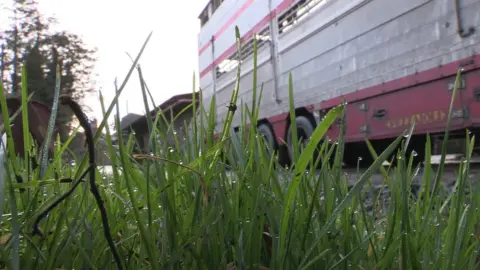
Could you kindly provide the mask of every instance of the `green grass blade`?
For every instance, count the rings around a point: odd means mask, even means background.
[[[306,253],[300,264],[301,266],[306,265],[308,257],[313,251],[318,243],[319,243],[326,232],[334,222],[340,213],[347,205],[351,200],[359,191],[362,185],[375,173],[385,160],[394,150],[402,140],[403,136],[399,136],[378,158],[362,175],[359,181],[354,185],[350,191],[345,197],[337,206],[331,216],[327,222],[322,228],[320,232],[317,237],[320,238],[311,247]]]
[[[40,168],[40,178],[43,179],[47,165],[48,157],[48,149],[51,142],[56,121],[56,116],[57,118],[59,100],[61,80],[60,67],[57,63],[56,68],[56,75],[55,79],[56,79],[55,83],[54,96],[51,112],[44,144],[41,157]]]
[[[317,127],[313,133],[309,142],[305,148],[295,166],[295,174],[293,179],[289,186],[285,200],[283,212],[280,239],[280,243],[278,249],[278,261],[280,264],[280,269],[283,269],[285,261],[286,243],[286,237],[289,219],[290,220],[292,204],[303,175],[315,148],[331,125],[344,108],[343,106],[338,106],[328,112],[323,121]]]
[[[22,75],[21,79],[22,83],[22,94],[21,98],[22,114],[23,133],[24,147],[24,164],[28,164],[30,155],[31,148],[30,143],[30,134],[28,116],[28,107],[27,103],[28,89],[27,80],[26,67],[27,66],[23,65],[21,71],[22,71]],[[26,172],[25,176],[27,176],[29,172]],[[25,180],[28,177],[24,177]]]

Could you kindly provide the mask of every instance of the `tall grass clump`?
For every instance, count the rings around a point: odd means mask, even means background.
[[[298,141],[294,140],[294,159],[289,169],[281,167],[275,153],[255,131],[263,89],[257,89],[257,81],[254,75],[252,104],[236,105],[239,91],[240,65],[237,70],[237,78],[227,116],[218,140],[214,140],[215,120],[215,97],[208,108],[192,104],[181,113],[193,110],[192,123],[184,123],[184,133],[174,128],[166,113],[160,110],[152,118],[148,113],[146,119],[150,134],[146,150],[140,153],[134,151],[136,140],[133,134],[119,138],[118,146],[113,144],[113,132],[106,123],[113,110],[117,110],[115,125],[119,128],[118,99],[132,73],[137,70],[146,112],[151,110],[149,103],[154,103],[138,63],[149,36],[120,86],[115,84],[116,97],[108,106],[100,99],[104,117],[96,134],[89,139],[89,146],[105,140],[112,165],[112,175],[103,175],[91,161],[92,155],[89,150],[73,167],[60,159],[72,138],[63,143],[56,139],[56,155],[39,174],[40,168],[33,169],[15,155],[3,87],[0,91],[0,98],[7,141],[0,172],[0,268],[5,269],[235,269],[476,269],[480,268],[479,249],[480,196],[469,179],[470,161],[475,138],[466,132],[466,159],[459,165],[456,189],[450,194],[442,192],[441,187],[448,135],[448,124],[439,169],[433,168],[429,162],[431,154],[430,144],[426,145],[426,160],[421,188],[418,197],[411,196],[410,185],[418,170],[413,164],[413,154],[407,156],[406,151],[415,123],[380,154],[370,148],[375,161],[351,186],[347,175],[342,172],[343,137],[332,143],[325,139],[326,132],[336,119],[345,117],[345,104],[341,104],[330,111],[317,127],[304,149],[298,152]],[[384,175],[389,199],[386,204],[379,197],[373,198],[372,209],[367,209],[365,202],[372,176],[377,173]],[[397,165],[390,175],[381,165],[392,154],[396,155]],[[290,76],[290,118],[295,126],[294,87]],[[233,116],[239,113],[242,120],[240,132],[233,132],[231,125]],[[26,149],[32,149],[33,142],[29,136],[25,137]],[[239,32],[236,28],[237,48],[241,50]],[[93,195],[95,187],[99,190],[100,201]],[[24,96],[26,100],[26,81],[22,80]],[[29,122],[23,109],[20,117]],[[15,182],[19,175],[25,180],[21,183]],[[455,87],[452,98],[452,104],[456,94]],[[38,222],[38,233],[33,229]]]

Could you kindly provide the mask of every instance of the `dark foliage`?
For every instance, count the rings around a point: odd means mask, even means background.
[[[37,0],[13,0],[11,7],[1,10],[1,16],[10,13],[10,26],[5,29],[0,29],[0,74],[5,88],[13,95],[18,95],[21,91],[21,65],[25,63],[27,72],[28,90],[29,94],[34,92],[33,99],[44,103],[50,107],[52,106],[55,88],[56,64],[60,66],[62,76],[61,81],[61,94],[69,96],[78,102],[90,93],[94,92],[94,77],[93,70],[95,62],[94,54],[97,50],[88,48],[78,35],[64,31],[51,31],[50,26],[56,23],[56,19],[43,16],[39,10]],[[73,118],[72,112],[65,106],[59,104],[59,113],[57,119],[60,129],[60,134],[63,140],[67,135],[67,126]],[[87,105],[84,110],[91,110]]]

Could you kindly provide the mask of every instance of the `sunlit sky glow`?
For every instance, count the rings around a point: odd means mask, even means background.
[[[143,74],[149,88],[157,105],[174,95],[193,91],[193,75],[195,71],[198,86],[198,56],[197,35],[200,29],[198,15],[209,0],[177,1],[164,1],[142,0],[133,1],[93,0],[74,1],[56,0],[38,0],[41,11],[46,14],[55,16],[59,22],[58,28],[71,31],[82,36],[85,42],[90,46],[95,46],[98,50],[97,55],[98,59],[95,72],[99,74],[97,85],[97,90],[101,89],[107,105],[111,102],[114,96],[114,79],[118,76],[118,84],[121,84],[132,63],[126,52],[134,58],[137,54],[149,33],[153,31],[152,36],[140,60]],[[133,72],[119,100],[121,117],[127,113],[127,106],[130,113],[144,114],[145,111],[137,72]],[[101,118],[101,109],[98,94],[87,101],[94,111],[92,117]],[[3,5],[9,4],[11,0],[0,0]]]

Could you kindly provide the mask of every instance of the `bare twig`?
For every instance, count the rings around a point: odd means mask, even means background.
[[[61,183],[69,183],[73,182],[73,179],[69,178],[63,178],[58,181]],[[86,182],[82,179],[77,180],[80,182]]]
[[[62,105],[68,105],[74,113],[85,131],[86,141],[88,148],[89,157],[90,165],[90,189],[95,198],[100,211],[104,229],[104,234],[112,252],[117,265],[118,269],[123,269],[123,265],[112,238],[108,221],[107,213],[104,204],[102,200],[98,189],[96,185],[94,167],[95,169],[95,152],[93,134],[87,119],[80,106],[80,105],[73,100],[68,96],[61,96],[60,98]]]
[[[46,217],[48,213],[69,196],[70,196],[79,184],[83,182],[83,180],[82,180],[91,169],[93,165],[90,165],[87,169],[80,177],[72,186],[68,191],[56,200],[48,207],[38,215],[33,226],[33,235],[39,235],[43,237],[45,237],[39,228],[39,223],[40,223],[42,219]]]

